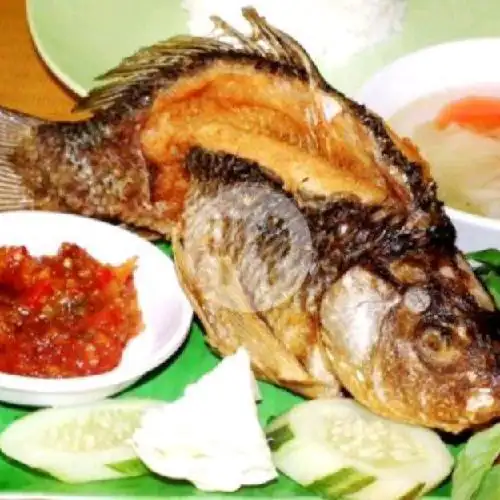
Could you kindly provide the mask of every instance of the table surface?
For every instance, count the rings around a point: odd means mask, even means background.
[[[25,0],[0,0],[0,105],[16,109],[50,119],[72,119],[71,112],[76,98],[53,77],[38,55],[29,33],[26,17]]]

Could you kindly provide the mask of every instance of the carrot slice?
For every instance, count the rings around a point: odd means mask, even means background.
[[[439,128],[445,128],[452,124],[456,124],[465,128],[471,129],[479,133],[487,133],[500,128],[500,98],[475,96],[470,96],[452,102],[442,108],[435,121]]]

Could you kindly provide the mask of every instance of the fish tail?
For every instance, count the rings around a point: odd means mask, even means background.
[[[0,106],[0,212],[7,211],[33,209],[34,205],[34,201],[33,196],[28,188],[24,185],[22,177],[17,172],[14,157],[14,153],[19,146],[23,138],[29,136],[36,126],[41,123],[38,119],[28,115],[4,108]]]

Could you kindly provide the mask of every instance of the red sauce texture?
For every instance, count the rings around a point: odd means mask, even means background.
[[[25,247],[0,247],[0,372],[43,378],[65,378],[95,375],[110,371],[120,363],[123,352],[129,340],[139,334],[143,327],[134,281],[135,259],[130,260],[119,266],[103,265],[76,244],[63,243],[55,256],[32,257]]]

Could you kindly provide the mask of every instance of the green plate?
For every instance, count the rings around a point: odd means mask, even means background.
[[[179,0],[27,0],[28,19],[33,38],[41,56],[57,77],[78,94],[85,94],[94,84],[93,79],[139,48],[186,31],[187,16]],[[380,44],[355,56],[345,65],[325,74],[336,87],[348,93],[354,93],[373,72],[398,57],[419,48],[444,41],[481,36],[500,36],[500,2],[496,0],[410,0],[403,32]]]
[[[124,57],[132,53],[139,48],[169,37],[183,31],[187,18],[178,0],[27,0],[28,21],[34,42],[47,65],[62,82],[78,94],[83,95],[93,86],[93,79],[115,65]]]
[[[30,27],[40,54],[55,74],[69,87],[82,96],[94,85],[93,79],[138,48],[186,30],[186,17],[177,0],[27,0]],[[491,0],[410,0],[404,31],[388,41],[354,56],[347,65],[325,74],[336,87],[348,93],[354,93],[373,72],[401,55],[425,46],[449,40],[485,36],[500,36],[500,1]],[[27,495],[31,497],[50,496],[84,496],[144,498],[161,497],[165,498],[214,497],[197,491],[187,484],[170,482],[154,477],[72,486],[59,483],[49,478],[37,475],[17,465],[0,459],[0,496]],[[159,398],[167,400],[178,397],[186,384],[191,383],[216,364],[217,360],[205,346],[199,326],[195,321],[189,340],[175,359],[122,396],[126,397],[130,395]],[[311,496],[305,491],[282,476],[278,481],[266,487],[244,489],[235,495],[215,495],[219,497],[294,498]],[[264,399],[260,409],[262,421],[289,408],[300,399],[267,384],[260,384]],[[14,419],[23,414],[23,410],[0,405],[0,430]],[[433,493],[434,498],[449,498],[449,483]]]

